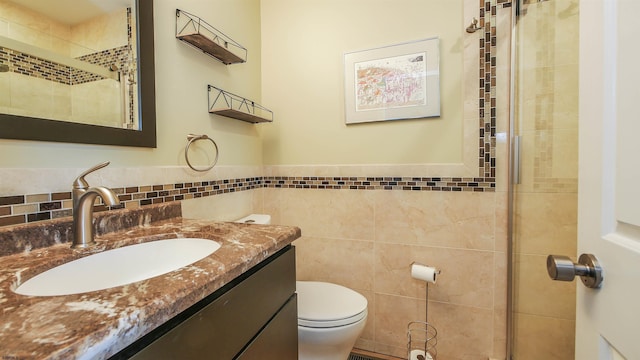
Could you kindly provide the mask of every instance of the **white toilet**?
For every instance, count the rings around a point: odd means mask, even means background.
[[[323,282],[297,281],[298,307],[298,320],[299,360],[347,360],[356,341],[365,327],[367,316],[367,301],[365,297],[355,291],[339,285]]]
[[[367,299],[357,292],[346,287],[331,283],[307,281],[297,281],[298,333],[299,360],[347,360],[356,341],[365,327],[367,316]],[[240,223],[271,224],[271,219],[270,215],[257,214],[252,214],[236,221]]]

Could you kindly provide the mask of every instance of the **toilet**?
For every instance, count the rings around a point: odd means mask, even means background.
[[[367,299],[356,291],[340,285],[325,282],[307,281],[297,281],[296,285],[298,316],[298,346],[299,360],[347,360],[356,341],[364,329],[367,318]],[[271,223],[270,215],[252,214],[236,221],[240,223],[267,224]]]
[[[336,284],[310,281],[296,281],[298,300],[298,334],[299,360],[347,360],[356,341],[365,327],[367,316],[367,301],[365,297],[353,290]]]

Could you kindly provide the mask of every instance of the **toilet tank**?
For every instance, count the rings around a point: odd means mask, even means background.
[[[238,223],[259,224],[271,224],[271,216],[267,214],[251,214],[249,215],[244,217],[240,219],[233,221]]]

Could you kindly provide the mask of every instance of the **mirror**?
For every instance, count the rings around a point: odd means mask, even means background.
[[[0,138],[145,147],[156,147],[155,81],[154,58],[153,0],[63,0],[68,5],[61,5],[59,1],[47,2],[28,0],[0,0],[0,7],[7,6],[6,17],[17,18],[16,11],[31,12],[42,19],[32,7],[50,4],[62,10],[63,18],[36,22],[30,20],[31,34],[0,16],[0,104]],[[48,47],[34,45],[38,40],[42,42],[44,28],[52,30]],[[102,13],[73,19],[81,8]],[[55,9],[39,9],[48,16],[55,17]],[[124,30],[112,30],[111,23],[126,26]],[[11,33],[21,33],[21,40],[12,39]],[[97,40],[100,33],[106,34],[105,41]],[[79,29],[74,39],[72,28]],[[73,41],[60,41],[66,36]]]

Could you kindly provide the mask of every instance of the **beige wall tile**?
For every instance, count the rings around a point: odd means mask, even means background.
[[[358,292],[367,298],[368,304],[368,309],[367,320],[365,328],[360,336],[359,341],[366,342],[373,342],[375,338],[375,324],[376,312],[372,310],[375,309],[375,295],[373,291],[357,289]]]
[[[0,93],[3,94],[0,98],[0,107],[11,107],[11,82],[10,78],[7,73],[2,73],[0,76]],[[2,112],[6,114],[6,111]],[[3,65],[5,64],[3,61]]]
[[[296,247],[297,275],[298,280],[326,281],[342,285],[357,290],[373,290],[373,271],[374,245],[373,241],[361,241],[357,240],[321,238],[304,235],[293,243]]]
[[[509,237],[508,220],[509,222],[509,195],[507,192],[497,191],[495,194],[496,203],[495,208],[495,243],[494,250],[501,252],[507,252]]]
[[[495,221],[494,209],[495,205],[495,193],[475,193],[388,191],[377,191],[376,196],[376,209],[375,213],[376,235],[376,241],[383,242],[426,245],[489,250],[493,250],[495,233],[494,229]]]
[[[492,359],[506,359],[507,355],[507,318],[506,311],[494,311],[493,328],[494,326],[493,333],[494,334],[493,341],[493,352]]]
[[[12,206],[12,215],[24,214],[33,213],[39,212],[39,208],[38,204],[27,204],[25,205],[16,205]]]
[[[375,341],[361,338],[359,338],[356,342],[354,346],[354,348],[368,351],[373,352],[375,351]]]
[[[32,194],[26,196],[25,201],[26,203],[30,203],[43,202],[50,201],[50,195],[48,194]]]
[[[277,204],[271,204],[281,208],[279,221],[283,224],[299,226],[306,236],[368,240],[374,240],[374,200],[373,191],[326,190],[308,189],[286,189],[277,195]]]
[[[376,294],[375,303],[375,310],[376,314],[375,325],[375,337],[376,343],[406,349],[406,336],[408,323],[412,321],[424,321],[424,300],[412,298],[382,294]]]
[[[407,349],[406,344],[403,346],[393,346],[376,342],[375,345],[374,352],[402,358],[407,358]]]
[[[6,20],[2,19],[0,19],[0,36],[7,36],[8,30],[8,23]],[[1,4],[0,6],[2,6]]]
[[[571,320],[575,320],[575,311],[576,281],[570,282],[553,281],[549,278],[546,268],[546,256],[534,255],[528,255],[518,254],[515,260],[515,282],[514,295],[516,302],[514,310],[516,312]]]
[[[253,190],[244,191],[199,198],[194,198],[182,201],[182,212],[184,218],[197,219],[203,219],[225,221],[232,221],[243,217],[253,212]]]
[[[438,331],[438,354],[445,354],[452,359],[479,360],[484,360],[491,355],[493,347],[493,328],[492,317],[493,311],[489,310],[470,307],[466,307],[434,302],[429,304],[429,321],[435,326]]]
[[[493,269],[494,278],[493,282],[494,290],[493,306],[494,310],[506,312],[507,302],[507,296],[508,274],[507,270],[508,254],[504,252],[494,252],[494,271]]]
[[[507,328],[507,285],[508,281],[507,268],[507,252],[496,252],[494,256],[494,282],[493,323],[493,358],[502,359],[506,358]]]
[[[561,254],[571,256],[576,255],[577,223],[577,194],[567,193],[518,193],[515,210],[515,222],[516,252],[520,253],[544,255],[553,254]]]
[[[577,127],[573,129],[554,129],[552,136],[553,143],[552,148],[552,164],[551,166],[552,176],[556,178],[564,178],[577,179],[578,175],[578,132]]]
[[[520,360],[561,360],[574,359],[574,349],[575,345],[574,338],[575,321],[528,315],[524,314],[516,314],[515,319],[515,331],[517,338],[522,340],[515,343],[514,358]]]
[[[457,359],[484,360],[491,355],[493,345],[492,320],[492,310],[467,307],[436,302],[429,302],[429,321],[438,331],[438,342],[437,346],[438,354],[443,354],[437,359]],[[424,300],[380,294],[376,294],[376,311],[378,315],[376,319],[376,344],[385,345],[393,349],[399,349],[399,353],[392,354],[398,356],[403,354],[406,347],[406,338],[407,324],[411,321],[424,321],[425,307]]]
[[[376,243],[375,256],[375,292],[424,299],[426,291],[426,282],[411,277],[410,265],[413,261],[438,268],[442,271],[435,284],[429,284],[429,300],[486,308],[490,309],[493,305],[494,265],[493,253],[485,251],[467,250],[408,245]]]

